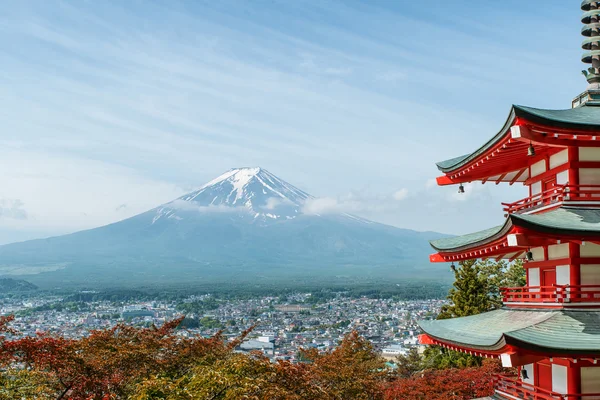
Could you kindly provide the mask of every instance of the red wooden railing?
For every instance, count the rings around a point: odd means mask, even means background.
[[[600,303],[600,285],[554,285],[550,286],[533,286],[517,287],[501,288],[503,299],[503,303],[581,303],[595,302]]]
[[[537,400],[585,400],[600,399],[600,393],[582,394],[562,394],[548,390],[532,385],[521,382],[515,376],[496,375],[494,379],[496,393],[503,398],[511,399],[516,398],[520,399]]]
[[[504,212],[513,213],[525,211],[529,209],[566,201],[600,201],[600,185],[559,185],[537,194],[525,198],[512,203],[502,203]]]

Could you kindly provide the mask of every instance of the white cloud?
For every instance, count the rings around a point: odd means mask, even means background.
[[[7,218],[21,220],[27,219],[27,211],[23,208],[24,204],[20,199],[13,200],[9,199],[0,199],[0,218]]]
[[[228,213],[244,211],[248,211],[248,209],[242,206],[236,207],[231,207],[223,205],[219,205],[201,206],[191,201],[187,201],[178,199],[174,201],[167,204],[167,207],[177,210],[188,211],[193,211],[203,213]]]
[[[430,189],[430,188],[434,188],[438,186],[437,184],[437,180],[434,178],[429,178],[425,183],[425,188]]]
[[[318,215],[344,212],[340,204],[337,200],[333,198],[326,197],[324,198],[312,198],[307,200],[303,206],[302,212],[309,215]]]
[[[399,201],[403,200],[407,198],[409,193],[408,190],[409,189],[404,188],[395,192],[392,196],[394,199]]]
[[[365,194],[359,191],[351,192],[345,195],[336,198],[328,197],[316,198],[307,200],[302,211],[308,214],[354,213],[358,214],[381,213],[387,213],[395,211],[402,207],[402,200],[407,199],[409,194],[408,190],[404,188],[397,191],[391,194],[375,194],[369,193]]]
[[[268,198],[266,203],[264,207],[263,208],[267,210],[273,210],[283,205],[288,204],[293,204],[292,202],[287,199],[278,198],[274,197],[269,197],[271,198]]]

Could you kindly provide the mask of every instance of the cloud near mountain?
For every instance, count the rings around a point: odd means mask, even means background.
[[[396,210],[404,206],[401,202],[409,196],[408,190],[403,188],[389,195],[376,195],[368,193],[364,194],[360,192],[352,192],[346,195],[337,198],[329,197],[311,198],[306,201],[302,209],[304,213],[311,215],[345,213],[357,213],[388,212]]]

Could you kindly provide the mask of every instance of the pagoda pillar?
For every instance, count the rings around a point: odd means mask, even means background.
[[[570,275],[569,280],[570,285],[580,285],[580,265],[571,262],[569,268]],[[568,172],[569,178],[569,185],[579,186],[579,168],[569,168]],[[570,163],[577,163],[579,160],[579,148],[575,146],[570,146],[568,149],[568,158]],[[569,243],[569,254],[570,260],[577,259],[580,257],[580,248],[578,244],[574,243]]]
[[[579,168],[570,168],[568,174],[569,178],[569,185],[575,185],[575,186],[579,185]],[[568,159],[570,163],[575,163],[579,161],[579,152],[578,147],[574,146],[570,146],[568,149]]]
[[[569,259],[571,260],[569,268],[569,272],[570,276],[569,283],[572,286],[577,286],[581,284],[580,275],[580,264],[575,264],[572,260],[580,258],[580,248],[579,244],[570,242],[569,245]]]
[[[567,371],[567,385],[568,393],[573,394],[577,394],[581,393],[581,370],[579,365],[575,363],[571,362]],[[579,400],[581,397],[574,397],[570,396],[568,400]]]

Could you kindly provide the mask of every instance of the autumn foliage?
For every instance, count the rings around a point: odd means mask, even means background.
[[[405,378],[386,368],[384,362],[374,350],[369,342],[356,333],[351,333],[332,352],[320,353],[314,349],[302,351],[300,363],[281,361],[274,363],[260,353],[243,354],[233,351],[248,332],[233,342],[229,342],[219,335],[211,338],[178,336],[176,329],[181,319],[169,322],[160,327],[138,328],[121,324],[106,330],[93,331],[88,337],[75,340],[41,334],[34,337],[21,337],[10,329],[11,317],[0,317],[0,399],[50,399],[93,400],[128,399],[140,400],[153,399],[275,399],[339,400],[344,399],[382,400],[387,399],[466,399],[490,394],[490,376],[495,367],[486,365],[482,368],[446,371],[421,371]]]
[[[500,372],[500,366],[497,360],[484,360],[483,366],[474,368],[433,370],[424,371],[409,378],[396,380],[385,389],[385,400],[458,400],[479,398],[491,395],[493,391],[492,376]]]

